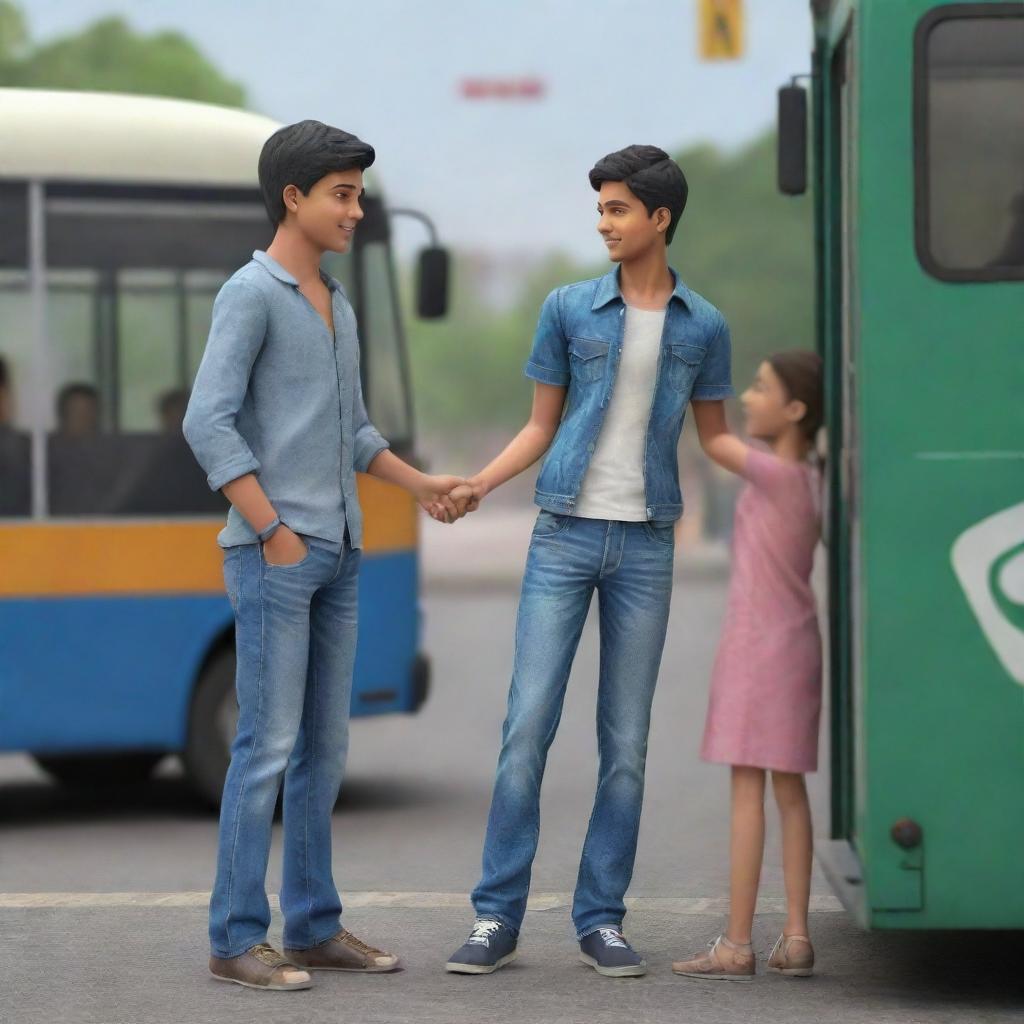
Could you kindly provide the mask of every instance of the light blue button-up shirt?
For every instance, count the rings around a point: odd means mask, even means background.
[[[362,518],[356,490],[355,472],[364,472],[388,443],[369,421],[362,394],[359,369],[359,344],[354,312],[339,282],[323,274],[331,293],[334,330],[333,338],[319,312],[299,290],[297,280],[263,251],[258,252],[223,285],[215,301],[209,339],[196,376],[184,422],[184,434],[214,491],[247,473],[255,473],[282,522],[296,532],[340,548],[347,525],[352,548],[362,547]],[[224,548],[258,541],[253,527],[232,507],[217,542]]]

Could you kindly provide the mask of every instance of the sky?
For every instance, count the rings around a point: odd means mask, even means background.
[[[276,0],[32,0],[23,4],[36,42],[71,32],[104,15],[119,14],[140,32],[172,28],[186,34],[225,75],[244,84],[251,108],[283,122],[315,117],[356,133],[373,144],[377,152],[376,175],[391,204],[421,208],[434,219],[446,243],[503,257],[540,257],[557,250],[585,260],[604,256],[596,234],[595,200],[586,172],[601,155],[633,143],[653,143],[672,152],[705,141],[731,151],[759,136],[774,120],[776,88],[809,66],[811,30],[808,0],[746,0],[746,53],[738,62],[701,62],[697,52],[697,0],[371,0],[362,3],[310,0],[289,4]],[[479,77],[538,76],[547,84],[543,100],[533,102],[463,100],[459,83]],[[398,232],[402,248],[426,241],[411,221]]]

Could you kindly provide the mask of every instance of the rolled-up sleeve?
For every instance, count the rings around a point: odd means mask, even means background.
[[[357,472],[366,473],[374,458],[382,451],[390,448],[390,444],[377,430],[369,420],[361,387],[361,375],[357,364],[354,380],[353,407],[354,421],[353,464]]]
[[[716,400],[728,398],[734,394],[731,378],[731,341],[729,328],[724,318],[720,316],[720,323],[716,334],[709,346],[691,393],[691,400]]]
[[[238,280],[229,280],[220,290],[214,304],[210,334],[195,380],[183,424],[183,433],[197,460],[207,474],[207,481],[212,490],[219,490],[226,484],[249,473],[258,473],[261,465],[236,427],[236,418],[245,398],[253,365],[265,340],[267,325],[266,302],[259,290]]]
[[[542,306],[530,357],[524,369],[525,376],[541,383],[559,386],[568,386],[570,379],[568,348],[560,314],[560,290],[556,289],[549,294]]]

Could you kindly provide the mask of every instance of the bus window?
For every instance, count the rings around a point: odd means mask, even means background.
[[[49,509],[52,515],[176,515],[221,514],[226,506],[222,495],[211,491],[180,430],[188,392],[206,340],[213,300],[223,281],[266,243],[271,232],[262,205],[246,194],[245,201],[202,201],[192,192],[186,198],[150,188],[132,192],[60,186],[47,201],[48,321],[55,398],[66,399],[71,382],[79,406],[88,401],[88,386],[102,411],[95,430],[69,429],[67,416],[60,416],[47,444]]]
[[[360,311],[362,329],[366,335],[363,354],[366,401],[371,419],[380,431],[393,445],[400,446],[409,442],[412,434],[411,415],[407,390],[403,342],[389,248],[386,242],[373,240],[360,247],[363,292]]]
[[[939,8],[923,20],[917,36],[916,73],[917,247],[922,264],[934,275],[947,280],[1000,280],[1024,278],[1024,11],[1018,3],[986,6],[984,14],[969,6]]]
[[[32,331],[27,270],[27,199],[25,186],[2,184],[0,188],[0,222],[5,227],[0,233],[0,517],[27,516],[31,513],[31,441],[28,429],[28,388]]]

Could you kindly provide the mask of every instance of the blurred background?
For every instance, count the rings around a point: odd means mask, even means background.
[[[603,154],[633,143],[655,143],[677,157],[690,183],[689,203],[669,257],[687,283],[722,308],[732,328],[734,377],[739,392],[769,351],[814,344],[810,199],[779,195],[775,178],[775,89],[809,66],[812,23],[804,0],[742,5],[735,0],[509,4],[384,2],[342,8],[316,0],[284,14],[277,3],[0,1],[0,395],[0,491],[4,657],[0,815],[15,836],[0,890],[203,889],[212,861],[213,821],[235,722],[233,633],[214,539],[226,506],[208,490],[179,430],[219,284],[272,236],[255,187],[256,155],[275,125],[314,116],[369,139],[378,152],[354,253],[324,262],[345,284],[359,316],[369,414],[397,451],[438,471],[470,474],[492,458],[526,420],[533,387],[522,375],[542,299],[555,286],[607,272],[587,171]],[[357,888],[457,889],[472,885],[507,689],[518,584],[535,513],[532,470],[488,498],[484,510],[449,528],[428,520],[398,491],[360,479],[367,529],[353,713],[359,718],[343,803],[378,824],[348,856]],[[650,790],[659,842],[641,888],[706,893],[720,860],[712,845],[693,850],[702,868],[678,883],[669,880],[678,818],[666,809],[679,768],[670,755],[682,729],[691,774],[725,590],[735,484],[703,458],[688,427],[680,451],[687,514],[679,526],[680,599],[666,657],[660,748]],[[545,797],[572,826],[538,861],[539,876],[566,885],[594,783],[578,758],[596,755],[592,721],[597,675],[596,623],[586,634],[555,758],[566,759]],[[444,801],[443,858],[385,871],[376,853],[380,829],[400,839],[429,829]],[[51,824],[83,818],[102,830],[75,831],[71,847],[52,846]],[[102,853],[126,840],[149,855],[122,860]]]
[[[670,256],[688,283],[723,309],[732,327],[735,380],[742,385],[765,354],[779,348],[810,346],[813,320],[810,199],[780,196],[774,184],[774,107],[776,87],[809,64],[810,18],[803,0],[747,5],[741,60],[703,59],[696,4],[665,0],[578,5],[526,0],[496,10],[468,1],[423,5],[391,0],[338,13],[328,4],[310,3],[282,35],[274,3],[214,4],[149,2],[121,5],[85,0],[38,1],[28,6],[4,0],[0,7],[0,85],[99,90],[185,98],[253,110],[283,123],[314,116],[371,140],[378,153],[374,174],[390,206],[419,208],[431,217],[452,257],[450,316],[437,322],[405,317],[418,447],[436,470],[467,474],[480,468],[524,421],[533,389],[521,375],[541,301],[552,287],[606,271],[587,172],[600,155],[636,141],[658,144],[678,159],[691,185],[689,204]],[[732,485],[698,456],[689,429],[682,450],[688,541],[727,536]],[[410,310],[412,254],[425,241],[421,225],[397,219],[393,228],[407,314]],[[495,495],[492,504],[528,505],[532,473]]]
[[[818,842],[811,905],[827,968],[812,997],[818,1017],[882,1020],[970,994],[994,1019],[1016,996],[1002,940],[918,939],[928,929],[1020,927],[1021,727],[1024,642],[1024,505],[1020,505],[1021,281],[1024,276],[1024,6],[1018,3],[939,4],[926,0],[381,0],[357,5],[272,0],[0,0],[0,956],[15,967],[16,1020],[209,1020],[222,1011],[205,985],[181,986],[205,956],[205,907],[216,851],[216,812],[235,723],[233,622],[215,540],[225,514],[180,433],[218,287],[272,236],[256,185],[256,157],[278,125],[316,117],[367,139],[378,152],[353,253],[324,259],[350,295],[358,317],[369,415],[399,453],[437,472],[471,474],[492,458],[526,420],[533,386],[522,375],[542,299],[553,287],[608,271],[587,172],[602,155],[633,143],[656,143],[680,161],[691,190],[669,260],[730,322],[737,393],[771,351],[819,345],[827,363],[827,539],[816,568],[828,669],[818,772],[808,776]],[[333,828],[337,878],[369,939],[407,938],[410,978],[395,980],[390,1006],[347,988],[360,1019],[450,1021],[438,959],[465,935],[468,890],[475,884],[512,659],[518,588],[535,513],[530,470],[451,528],[430,521],[398,489],[359,479],[367,526],[349,765]],[[661,965],[716,934],[727,889],[728,772],[696,758],[726,594],[735,482],[702,457],[689,423],[678,452],[687,513],[678,525],[677,584],[653,719],[631,932]],[[637,1016],[632,993],[565,998],[568,902],[596,781],[594,718],[600,649],[594,614],[585,629],[548,770],[529,926],[551,953],[529,987],[496,989],[523,1021]],[[771,813],[756,945],[770,945],[785,902],[775,817]],[[810,1005],[767,986],[758,1016],[799,1020]],[[651,979],[648,1020],[679,1020],[677,988]],[[777,180],[776,95],[788,94]],[[73,949],[54,985],[52,951]],[[276,843],[267,888],[281,881]]]

